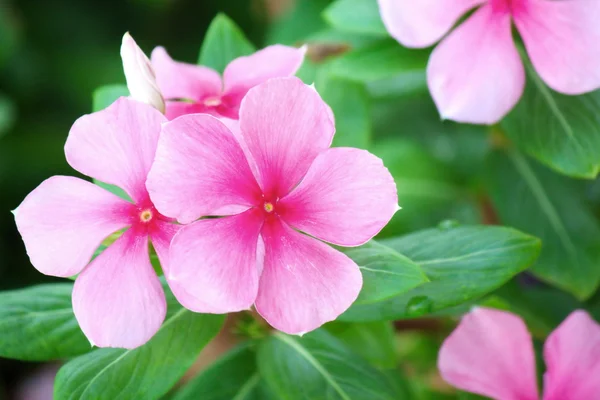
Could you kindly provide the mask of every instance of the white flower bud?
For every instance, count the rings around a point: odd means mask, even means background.
[[[120,53],[122,60],[124,72],[131,97],[139,101],[149,104],[164,114],[165,110],[165,103],[157,83],[154,71],[151,63],[149,59],[139,47],[127,31],[123,37]]]

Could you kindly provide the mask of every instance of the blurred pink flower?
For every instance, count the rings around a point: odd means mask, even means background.
[[[181,115],[193,113],[204,113],[238,120],[239,108],[242,100],[249,89],[271,78],[293,76],[303,63],[306,48],[296,48],[280,45],[271,45],[249,56],[240,57],[230,62],[225,69],[221,80],[220,74],[208,67],[173,61],[164,48],[158,47],[153,50],[151,57],[152,62],[163,97],[167,100],[166,115],[169,120]]]
[[[517,316],[508,312],[484,308],[476,308],[464,317],[453,333],[445,340],[439,353],[438,366],[443,378],[452,385],[463,390],[502,400],[535,400],[539,398],[537,384],[534,352],[530,335],[523,321]],[[571,400],[596,399],[600,390],[600,327],[586,312],[578,310],[572,313],[547,339],[544,346],[544,354],[547,370],[544,376],[544,400]]]
[[[46,180],[30,193],[15,211],[15,219],[32,264],[42,273],[53,276],[68,277],[78,274],[73,291],[73,309],[81,328],[92,344],[101,347],[115,347],[134,348],[147,342],[158,329],[165,317],[166,303],[163,290],[149,259],[148,242],[150,238],[164,269],[168,264],[168,245],[179,227],[156,211],[146,190],[145,181],[154,157],[161,127],[166,118],[152,107],[127,98],[120,98],[105,110],[81,117],[73,124],[65,146],[66,158],[71,166],[81,173],[122,188],[133,200],[133,204],[124,200],[92,183],[75,177],[55,176]],[[91,258],[104,239],[113,233],[124,228],[129,228],[116,241],[90,262]]]
[[[573,95],[591,91],[600,88],[600,1],[594,0],[557,1],[549,0],[378,0],[383,21],[392,36],[406,47],[428,47],[440,40],[466,12],[475,7],[481,6],[437,46],[431,55],[427,69],[427,78],[430,91],[442,117],[460,122],[490,124],[497,122],[515,106],[523,92],[525,84],[524,66],[513,40],[511,22],[513,21],[524,42],[529,57],[538,74],[555,91]]]
[[[172,267],[167,278],[175,295],[184,306],[196,312],[223,313],[249,309],[254,303],[257,310],[272,326],[287,333],[298,334],[310,331],[335,318],[349,307],[361,290],[362,278],[358,266],[344,254],[324,244],[321,240],[343,246],[358,246],[368,241],[385,226],[397,209],[397,194],[394,180],[380,159],[363,150],[348,148],[329,148],[335,131],[332,112],[314,89],[294,77],[272,79],[250,90],[241,104],[239,125],[229,123],[230,129],[216,118],[209,115],[187,115],[165,124],[159,142],[156,159],[147,181],[150,194],[159,211],[184,223],[192,222],[203,216],[228,216],[223,218],[202,219],[184,228],[174,237],[170,252]]]

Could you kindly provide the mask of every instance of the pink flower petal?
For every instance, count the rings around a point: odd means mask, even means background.
[[[598,398],[600,391],[600,325],[596,322],[584,311],[575,311],[550,335],[546,341],[544,349],[544,356],[546,363],[547,371],[544,377],[544,400],[570,400],[593,399]]]
[[[171,242],[175,234],[180,230],[181,226],[170,222],[160,220],[155,222],[155,226],[153,230],[150,231],[150,237],[152,245],[154,248],[158,257],[164,274],[167,275],[169,270],[169,250]]]
[[[65,147],[65,152],[67,160],[72,167],[84,174],[102,181],[123,188],[136,203],[143,201],[147,196],[145,185],[147,175],[154,158],[161,126],[166,119],[160,112],[150,106],[128,98],[120,98],[104,110],[80,117],[72,126]]]
[[[248,56],[240,57],[232,61],[226,68],[223,75],[224,85],[224,94],[226,95],[235,93],[239,98],[240,102],[245,93],[251,88],[266,81],[271,78],[293,76],[302,65],[307,48],[297,48],[280,45],[273,45],[267,47]]]
[[[168,120],[172,120],[180,116],[190,114],[203,113],[207,113],[213,115],[217,113],[210,108],[206,107],[200,103],[191,103],[180,101],[166,101],[166,110],[165,115]]]
[[[459,389],[502,400],[538,400],[536,378],[535,361],[531,337],[523,321],[513,314],[503,311],[484,308],[476,308],[463,317],[459,325],[444,342],[438,355],[438,367],[444,380]]]
[[[220,95],[222,88],[221,78],[217,72],[207,67],[197,65],[174,61],[169,55],[163,47],[156,47],[151,54],[151,60],[155,71],[158,84],[165,99],[187,99],[197,101],[201,101],[206,98]]]
[[[183,306],[191,310],[204,313],[220,313],[235,312],[249,309],[254,302],[258,289],[257,244],[263,220],[262,214],[253,209],[235,216],[213,219],[204,219],[182,228],[173,240],[170,254],[172,266],[168,276],[169,284],[174,294]]]
[[[251,89],[242,102],[240,113],[240,126],[243,139],[256,162],[260,177],[259,182],[266,195],[283,197],[300,181],[317,155],[330,146],[335,130],[334,124],[330,117],[329,109],[315,90],[296,77],[272,79]]]
[[[487,0],[378,0],[381,17],[389,33],[404,46],[421,48],[430,46],[437,42],[447,33],[463,14],[477,5],[483,4]]]
[[[481,8],[436,47],[430,58],[427,70],[428,85],[434,100],[443,118],[467,123],[492,124],[500,120],[518,101],[524,89],[525,79],[524,67],[512,38],[510,17],[508,13],[494,12],[489,4]]]
[[[331,148],[318,155],[299,186],[280,201],[281,216],[290,225],[320,239],[342,246],[358,246],[368,241],[380,231],[389,221],[398,208],[398,202],[396,186],[393,178],[380,159],[365,150],[346,148]]]
[[[130,213],[133,205],[91,183],[78,178],[62,176],[54,176],[44,181],[28,195],[14,213],[17,227],[23,239],[27,252],[34,267],[46,275],[65,277],[73,276],[80,272],[90,260],[95,251],[106,237],[130,224]]]
[[[236,214],[247,209],[260,199],[260,191],[240,146],[233,135],[224,124],[212,116],[201,114],[193,114],[180,117],[164,125],[158,147],[155,162],[148,176],[147,186],[152,200],[159,212],[167,216],[175,218],[182,223],[189,223],[203,216]]]
[[[600,2],[593,0],[555,1],[525,0],[520,8],[516,9],[514,13],[515,23],[522,37],[533,65],[544,81],[555,90],[564,93],[574,95],[591,91],[600,88],[600,23]]]
[[[274,218],[266,221],[262,234],[265,245],[265,255],[264,268],[260,279],[258,296],[255,304],[258,312],[275,328],[290,334],[302,334],[313,330],[325,323],[334,320],[356,300],[362,286],[362,277],[358,266],[350,259],[340,252],[317,240],[296,232],[279,220]]]
[[[93,345],[100,347],[134,348],[143,345],[158,331],[166,315],[166,303],[163,290],[149,260],[147,236],[138,234],[131,228],[100,255],[77,277],[73,291],[73,307],[75,315],[84,333]]]

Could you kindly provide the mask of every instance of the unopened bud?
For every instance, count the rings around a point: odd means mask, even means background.
[[[133,99],[149,104],[164,114],[165,110],[165,103],[157,83],[154,71],[151,63],[149,59],[139,47],[128,32],[123,37],[120,53],[121,56],[128,89]]]

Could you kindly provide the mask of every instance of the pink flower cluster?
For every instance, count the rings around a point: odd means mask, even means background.
[[[430,91],[442,117],[461,122],[488,124],[496,123],[514,107],[523,93],[525,85],[525,69],[512,35],[513,22],[523,41],[527,53],[536,71],[551,89],[570,95],[584,93],[600,88],[600,1],[594,0],[378,0],[383,21],[392,36],[407,47],[429,47],[444,37],[464,14],[475,8],[474,12],[440,43],[432,52],[427,69],[427,78]]]
[[[439,353],[438,366],[443,378],[451,384],[463,390],[502,400],[539,400],[536,374],[535,357],[531,337],[523,321],[517,316],[508,312],[484,308],[476,308],[463,318],[456,330],[446,339]],[[546,365],[543,396],[543,400],[572,400],[597,399],[600,393],[600,325],[596,322],[584,311],[574,311],[550,334],[545,343],[543,353]]]
[[[89,182],[75,177],[54,176],[31,192],[13,213],[33,265],[44,274],[62,277],[77,275],[73,292],[73,309],[84,333],[95,346],[132,348],[142,345],[156,333],[166,316],[165,294],[149,259],[148,242],[154,247],[171,290],[184,307],[202,313],[225,313],[254,308],[275,328],[295,335],[310,331],[340,315],[356,299],[363,283],[360,270],[351,259],[323,242],[344,246],[360,246],[379,232],[398,209],[395,182],[381,160],[364,150],[330,147],[335,130],[332,112],[314,89],[293,76],[303,60],[304,50],[276,45],[233,61],[225,70],[223,88],[218,74],[207,68],[172,61],[162,48],[155,49],[150,62],[129,35],[125,35],[121,52],[131,98],[121,98],[104,110],[77,119],[64,146],[68,164],[83,174],[123,189],[133,201],[129,202]],[[108,236],[124,229],[120,237],[92,260],[94,253]]]

